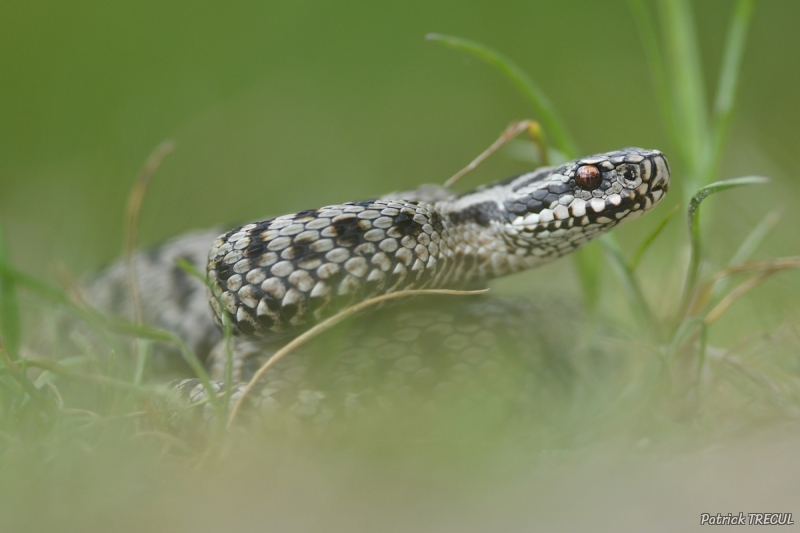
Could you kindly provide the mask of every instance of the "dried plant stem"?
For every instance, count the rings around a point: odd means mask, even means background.
[[[794,268],[800,268],[800,256],[785,257],[760,261],[753,261],[734,265],[719,271],[712,276],[712,283],[716,282],[739,273],[764,271],[771,272]]]
[[[705,317],[704,322],[706,325],[710,325],[723,315],[726,310],[740,297],[779,271],[777,270],[767,270],[739,285],[726,295]]]
[[[23,372],[18,365],[12,360],[7,351],[2,337],[0,337],[0,352],[7,367],[16,373],[20,374]]]
[[[496,141],[465,167],[450,178],[444,183],[444,187],[448,188],[455,184],[459,179],[473,170],[481,163],[505,144],[512,140],[524,131],[528,131],[541,152],[542,163],[546,165],[547,157],[546,150],[544,150],[541,140],[541,126],[535,121],[526,119],[524,120],[512,122],[504,131]]]
[[[152,177],[165,157],[175,149],[175,143],[171,140],[166,140],[159,145],[150,155],[145,162],[129,194],[126,211],[125,236],[125,245],[124,254],[127,268],[128,288],[134,311],[133,321],[137,324],[141,324],[142,319],[141,302],[135,272],[134,255],[137,245],[140,214],[146,192]]]

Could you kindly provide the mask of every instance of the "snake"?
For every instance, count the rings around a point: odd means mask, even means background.
[[[460,193],[433,184],[372,199],[325,206],[245,224],[220,234],[218,229],[190,233],[172,240],[151,251],[136,254],[134,263],[145,321],[179,334],[219,375],[222,349],[221,324],[230,322],[237,348],[237,378],[246,377],[242,363],[248,356],[292,338],[346,307],[380,295],[413,290],[481,287],[492,279],[533,268],[571,253],[619,225],[647,213],[664,198],[670,183],[669,163],[661,151],[637,148],[628,148],[575,159],[560,165],[541,168]],[[475,336],[484,328],[515,339],[527,326],[521,318],[530,314],[518,305],[493,303],[493,320],[483,320],[486,304],[458,304],[458,313],[472,322],[461,329]],[[130,299],[126,297],[126,265],[115,264],[89,286],[89,299],[98,306],[119,314],[130,314]],[[411,313],[413,327],[399,319],[389,319],[389,333],[383,338],[398,338],[397,332],[427,327],[429,344],[454,331],[451,318],[417,312]],[[301,354],[274,369],[271,392],[286,382],[281,373],[294,368],[297,376],[308,374],[309,365],[325,366]],[[317,402],[324,394],[311,390],[305,378],[296,378],[295,405]],[[175,265],[181,258],[207,271],[208,285],[193,278]],[[451,359],[460,358],[467,347],[481,346],[477,336],[461,343]],[[511,327],[498,325],[498,306],[515,319]],[[197,380],[182,380],[181,389],[204,393]],[[385,342],[375,341],[372,349],[390,350]],[[371,357],[362,350],[359,368]],[[419,357],[405,366],[419,370]],[[344,353],[354,346],[337,348]]]
[[[226,313],[237,333],[267,338],[292,335],[351,303],[397,291],[462,287],[539,266],[572,252],[621,223],[639,216],[662,200],[669,184],[669,166],[661,151],[629,148],[579,159],[554,168],[547,167],[460,194],[433,187],[391,195],[380,199],[331,205],[245,225],[222,234],[210,249],[207,270],[212,289],[209,301],[219,324]]]

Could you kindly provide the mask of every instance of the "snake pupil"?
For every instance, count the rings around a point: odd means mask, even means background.
[[[602,176],[598,168],[592,165],[584,165],[577,170],[576,179],[576,183],[581,189],[589,191],[597,189],[602,183]]]

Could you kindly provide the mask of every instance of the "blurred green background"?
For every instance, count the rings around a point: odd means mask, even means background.
[[[457,35],[485,43],[515,59],[551,97],[585,154],[632,145],[674,152],[662,124],[640,39],[624,0],[593,2],[563,0],[546,2],[410,0],[402,2],[341,1],[109,2],[0,2],[0,217],[17,267],[49,280],[63,266],[77,276],[97,269],[121,254],[126,196],[148,154],[165,139],[175,139],[179,148],[166,158],[151,184],[142,213],[140,241],[149,245],[194,228],[224,225],[444,181],[489,145],[511,120],[532,117],[527,103],[503,77],[480,61],[423,39],[428,32]],[[149,461],[157,451],[121,447],[106,463],[79,445],[66,449],[53,478],[29,476],[31,463],[47,468],[50,454],[0,471],[19,481],[7,491],[22,520],[35,513],[35,496],[56,480],[47,501],[61,502],[63,487],[81,486],[60,512],[90,515],[96,502],[107,511],[96,523],[124,522],[133,530],[147,529],[150,516],[139,512],[140,501],[175,519],[175,528],[213,525],[218,504],[230,504],[245,523],[262,524],[258,510],[270,493],[271,508],[287,522],[299,515],[315,528],[378,529],[384,513],[409,520],[406,505],[415,506],[417,530],[444,530],[455,522],[474,527],[500,508],[508,531],[528,522],[531,509],[554,525],[566,513],[576,528],[594,529],[593,515],[574,513],[574,504],[602,496],[585,509],[618,514],[603,523],[619,525],[619,515],[640,526],[655,517],[684,525],[699,522],[699,512],[785,511],[797,495],[796,427],[751,437],[743,444],[659,462],[593,464],[587,476],[580,466],[548,469],[550,455],[542,451],[542,468],[518,471],[513,457],[505,457],[507,468],[455,489],[461,478],[447,470],[447,481],[423,486],[399,464],[378,472],[299,461],[282,470],[275,485],[264,481],[274,474],[270,460],[251,471],[249,467],[270,454],[258,449],[236,470],[223,472],[223,483],[238,489],[219,497],[214,471],[200,483],[183,469],[154,469]],[[716,269],[722,267],[751,228],[770,210],[783,207],[781,222],[756,254],[756,259],[798,254],[800,186],[795,161],[800,143],[800,31],[800,2],[760,2],[744,56],[736,117],[719,179],[754,174],[772,177],[772,184],[723,192],[703,204],[704,240]],[[739,301],[712,330],[711,344],[729,346],[754,332],[767,332],[799,318],[800,276],[783,272]],[[675,218],[639,269],[645,292],[660,316],[673,312],[687,257],[683,214]],[[732,1],[701,0],[694,6],[709,93],[715,89]],[[580,296],[570,259],[498,282],[499,291],[549,292],[575,301]],[[673,157],[673,190],[658,211],[616,232],[622,249],[629,254],[681,198],[681,168]],[[530,166],[501,152],[458,185],[467,188],[525,170]],[[608,268],[601,311],[624,315],[629,311]],[[489,488],[503,487],[494,503],[467,509],[485,480]],[[307,515],[306,497],[321,499],[333,523]],[[205,510],[180,526],[178,512],[201,507]],[[615,439],[579,451],[579,463]],[[526,478],[508,489],[505,474]],[[138,454],[139,460],[122,465],[118,457]],[[664,506],[682,510],[680,518],[664,512]],[[753,449],[769,461],[753,461]],[[440,488],[461,505],[441,497]]]
[[[0,214],[17,266],[46,277],[62,265],[77,276],[97,268],[121,254],[125,198],[147,155],[166,138],[176,140],[178,149],[164,161],[150,188],[142,213],[140,243],[151,244],[193,228],[226,225],[444,180],[482,151],[511,120],[532,116],[527,103],[505,79],[481,61],[423,39],[428,32],[459,35],[485,43],[513,57],[549,94],[586,154],[632,145],[672,151],[661,121],[641,44],[626,2],[450,2],[439,0],[392,2],[249,2],[144,2],[3,2],[0,9]],[[800,3],[764,2],[757,9],[742,68],[739,105],[720,178],[759,173],[774,178],[771,186],[728,192],[709,201],[703,215],[711,254],[722,265],[752,226],[769,210],[784,205],[782,223],[759,254],[764,257],[796,254],[799,191],[794,159],[799,145],[800,35],[795,30]],[[674,220],[662,246],[646,258],[644,286],[656,303],[670,299],[682,280],[684,222]],[[709,95],[715,88],[731,1],[705,0],[694,6]],[[731,314],[735,330],[746,319],[768,327],[784,320],[800,293],[797,277],[781,275],[760,293],[768,304],[737,305]],[[526,273],[500,285],[512,289],[542,286],[576,292],[569,259],[544,270]],[[461,183],[462,188],[501,178],[530,167],[501,153]],[[617,232],[624,249],[630,252],[668,210],[663,205],[657,213]],[[666,204],[679,202],[681,169],[673,157],[673,191]]]
[[[116,256],[120,248],[125,198],[139,168],[153,148],[168,137],[177,141],[180,148],[163,163],[146,201],[142,224],[142,241],[153,242],[186,230],[364,197],[425,182],[441,182],[487,146],[510,120],[530,116],[530,109],[509,83],[481,62],[424,40],[428,31],[460,35],[483,42],[514,57],[550,95],[586,153],[631,145],[660,148],[669,153],[638,36],[625,2],[451,2],[428,0],[421,2],[191,2],[4,2],[0,8],[0,210],[19,264],[42,271],[58,257],[78,272]],[[764,173],[778,180],[768,194],[784,198],[783,187],[794,193],[795,151],[800,142],[798,95],[800,91],[800,36],[794,31],[800,4],[770,1],[759,6],[744,59],[739,110],[723,176]],[[696,11],[709,88],[714,89],[724,33],[732,3],[727,1],[702,1]],[[771,202],[738,201],[749,192],[719,200],[745,225]],[[524,167],[499,157],[469,183],[498,178]]]

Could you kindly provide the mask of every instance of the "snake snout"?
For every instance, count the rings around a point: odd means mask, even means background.
[[[662,152],[654,150],[647,154],[645,159],[642,163],[642,175],[644,180],[650,182],[648,196],[651,200],[653,205],[659,202],[664,196],[668,190],[670,181],[670,171],[668,161]]]

